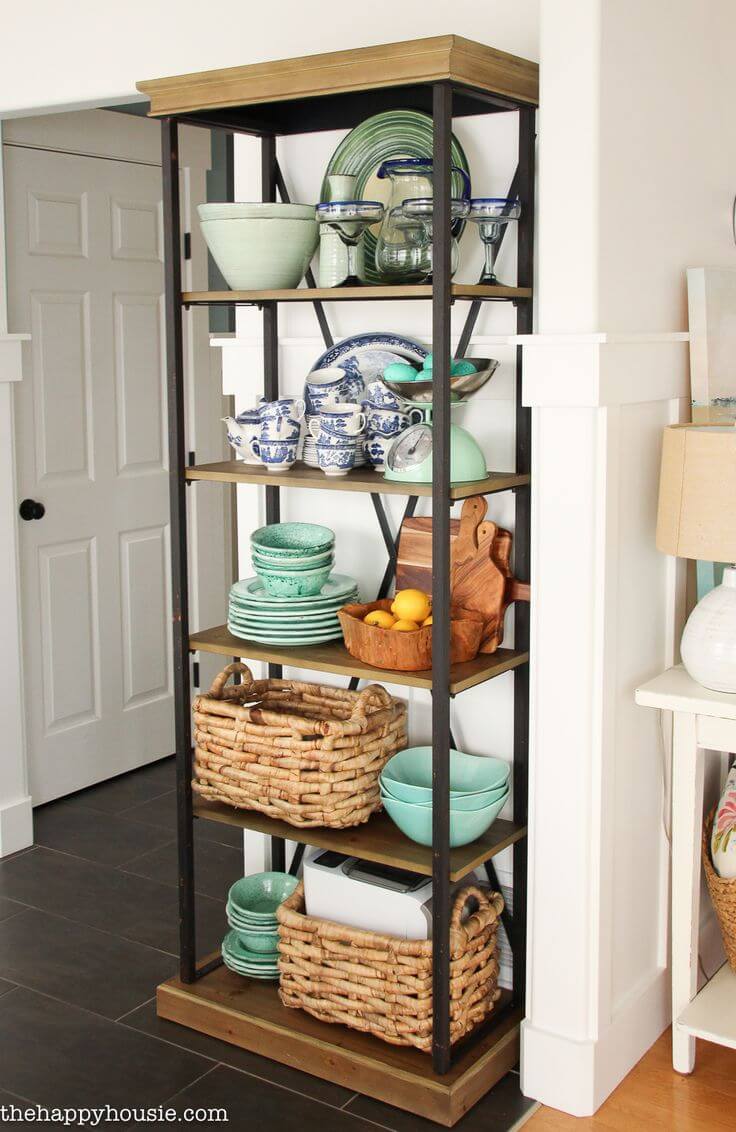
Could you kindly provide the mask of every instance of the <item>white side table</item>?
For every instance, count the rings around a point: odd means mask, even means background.
[[[672,826],[672,973],[673,1065],[678,1072],[687,1074],[693,1072],[695,1061],[695,1038],[699,1037],[736,1049],[736,976],[726,962],[711,980],[697,994],[699,909],[704,768],[704,752],[708,749],[725,752],[736,752],[736,695],[711,691],[696,683],[680,665],[636,689],[635,698],[639,705],[673,711]]]

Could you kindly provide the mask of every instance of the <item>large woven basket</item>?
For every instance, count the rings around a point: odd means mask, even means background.
[[[279,908],[280,997],[286,1007],[300,1008],[326,1023],[340,1023],[372,1034],[392,1044],[411,1045],[430,1052],[432,1044],[432,941],[409,941],[308,916],[304,912],[304,892],[302,883]],[[451,1042],[457,1042],[492,1011],[500,995],[497,984],[499,971],[496,937],[504,897],[470,884],[456,894],[451,917],[450,948],[450,998]]]
[[[280,679],[254,680],[250,669],[242,663],[232,663],[217,676],[208,694],[197,697],[193,705],[195,752],[193,790],[201,796],[239,808],[255,810],[298,827],[348,827],[364,822],[380,807],[378,776],[388,760],[407,743],[405,703],[390,696],[384,688],[373,683],[359,693],[335,687]],[[228,686],[228,678],[235,673],[242,673],[243,683]]]
[[[714,808],[704,821],[702,848],[702,857],[708,888],[720,925],[724,946],[730,966],[736,973],[736,878],[732,879],[721,878],[714,869],[711,857],[711,837],[716,808]]]

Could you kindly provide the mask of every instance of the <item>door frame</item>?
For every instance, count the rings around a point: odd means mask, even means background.
[[[13,410],[13,384],[30,371],[30,334],[9,334],[8,329],[8,281],[5,254],[5,200],[3,184],[3,163],[0,159],[0,623],[7,625],[0,664],[0,716],[4,723],[4,749],[0,767],[0,859],[33,845],[32,799],[29,792],[26,726],[26,712],[31,681],[24,681],[23,636],[21,604],[15,429]],[[138,116],[116,114],[120,130],[102,129],[91,138],[92,145],[82,150],[63,140],[57,145],[43,135],[42,123],[31,115],[26,119],[32,138],[29,147],[73,153],[160,166],[160,149],[157,138],[149,160],[131,157],[130,138]],[[195,163],[203,184],[209,161],[209,141],[202,131],[191,130],[193,144],[203,145],[202,160]],[[0,121],[0,158],[3,144],[21,144],[6,137],[16,135],[18,119]],[[59,106],[53,116],[88,113],[80,108]],[[229,511],[223,506],[227,533],[230,519]],[[225,551],[226,570],[230,567],[229,554]],[[108,110],[100,109],[99,114],[110,114]]]

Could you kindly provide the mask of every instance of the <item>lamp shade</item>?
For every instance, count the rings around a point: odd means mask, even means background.
[[[669,426],[664,430],[656,543],[659,551],[679,557],[718,562],[736,562],[736,427],[729,425],[688,425]]]

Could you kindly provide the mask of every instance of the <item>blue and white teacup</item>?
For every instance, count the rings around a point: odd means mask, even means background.
[[[301,421],[305,413],[305,401],[300,398],[281,398],[273,401],[262,399],[259,405],[260,420],[278,417],[288,417],[295,421]]]
[[[381,380],[376,380],[369,383],[366,388],[366,400],[364,403],[369,407],[393,409],[400,411],[405,411],[406,401],[392,390]]]
[[[320,370],[315,370],[308,374],[305,383],[305,398],[308,415],[317,415],[325,405],[340,402],[351,401],[353,386],[345,370],[340,367],[327,367]]]
[[[267,440],[253,439],[250,446],[254,454],[259,457],[261,463],[272,473],[276,473],[288,471],[296,461],[298,444],[298,440]]]
[[[260,440],[289,440],[294,439],[298,440],[301,434],[302,422],[287,416],[267,416],[260,421],[259,436]]]
[[[342,436],[356,436],[365,429],[366,418],[359,404],[353,403],[338,402],[324,405],[317,417],[310,420],[309,429],[313,437],[318,440],[321,432],[327,434],[324,442],[328,442],[330,434]]]
[[[376,434],[371,434],[366,439],[364,443],[364,449],[367,462],[377,471],[383,471],[385,466],[386,455],[396,439],[394,436],[390,437],[383,436]]]
[[[355,463],[357,443],[355,439],[349,439],[337,444],[329,444],[317,443],[318,466],[329,476],[344,476],[353,468]]]
[[[404,431],[412,423],[419,423],[423,418],[423,412],[419,409],[415,408],[406,413],[393,409],[387,409],[368,407],[366,414],[366,428],[369,435],[376,434],[392,437]]]

